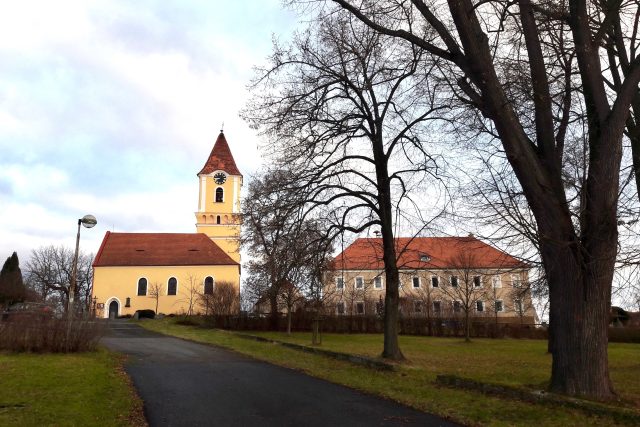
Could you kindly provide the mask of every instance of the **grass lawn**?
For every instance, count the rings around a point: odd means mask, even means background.
[[[146,425],[141,408],[141,402],[130,386],[128,378],[122,370],[120,356],[105,350],[95,352],[68,354],[22,354],[0,353],[0,426],[137,426]]]
[[[478,339],[469,344],[458,339],[400,336],[401,348],[408,360],[393,372],[382,372],[317,355],[304,353],[272,344],[243,339],[229,332],[176,325],[174,319],[166,319],[140,322],[144,327],[171,335],[223,346],[262,360],[299,370],[324,379],[392,399],[422,410],[438,414],[469,425],[484,425],[507,426],[515,425],[578,426],[640,425],[640,344],[611,344],[610,349],[610,365],[615,388],[621,394],[621,401],[616,405],[634,409],[638,416],[635,420],[610,418],[605,416],[589,416],[580,410],[543,404],[534,404],[488,396],[474,392],[440,387],[434,384],[436,374],[452,374],[484,381],[522,387],[542,388],[546,386],[550,373],[550,358],[546,353],[546,342],[531,340],[492,340]],[[382,335],[362,335],[324,334],[322,348],[376,357],[382,350]],[[259,333],[262,337],[310,345],[311,337],[308,333],[295,334],[290,337],[279,333]]]

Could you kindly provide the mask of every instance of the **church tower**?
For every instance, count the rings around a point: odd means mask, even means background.
[[[198,174],[199,182],[199,195],[198,210],[195,214],[196,218],[196,231],[205,234],[209,237],[235,261],[240,262],[239,243],[241,224],[241,216],[240,205],[242,181],[242,176],[236,165],[230,149],[223,132],[221,131],[214,145],[210,155],[203,168]]]

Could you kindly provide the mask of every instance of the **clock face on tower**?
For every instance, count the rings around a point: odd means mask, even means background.
[[[216,172],[213,177],[216,184],[221,185],[225,183],[226,181],[226,174],[223,172]]]

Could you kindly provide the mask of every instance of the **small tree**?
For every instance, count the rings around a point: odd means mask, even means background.
[[[188,274],[183,282],[182,282],[180,294],[180,302],[184,302],[188,304],[187,315],[192,316],[194,313],[195,305],[201,297],[200,297],[202,293],[200,291],[202,282],[200,278],[192,274]]]
[[[23,301],[27,295],[27,291],[23,282],[22,274],[19,265],[19,261],[16,251],[11,256],[7,258],[0,272],[0,306],[5,305],[7,306],[16,302]]]
[[[157,282],[153,282],[149,284],[148,297],[149,297],[155,300],[155,313],[158,314],[158,310],[159,300],[160,298],[163,294],[162,285]]]
[[[234,284],[232,282],[222,281],[215,284],[215,286],[211,294],[199,293],[199,299],[200,303],[205,309],[205,314],[214,316],[217,315],[223,316],[228,315],[237,315],[240,309],[240,295]]]
[[[470,342],[470,327],[472,314],[482,303],[482,310],[484,313],[484,299],[486,299],[487,292],[482,281],[482,276],[477,269],[478,263],[474,254],[470,252],[462,252],[452,261],[452,269],[446,273],[450,275],[449,280],[444,280],[440,287],[442,293],[452,299],[452,306],[454,314],[461,311],[464,315],[465,337],[465,342]]]

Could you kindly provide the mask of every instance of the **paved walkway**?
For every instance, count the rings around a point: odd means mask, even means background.
[[[151,332],[131,323],[111,320],[108,334],[102,341],[108,348],[130,355],[125,367],[144,402],[145,414],[151,426],[392,426],[451,426],[456,425],[438,417],[417,411],[387,400],[371,396],[288,369],[262,362],[219,347],[203,345]]]

